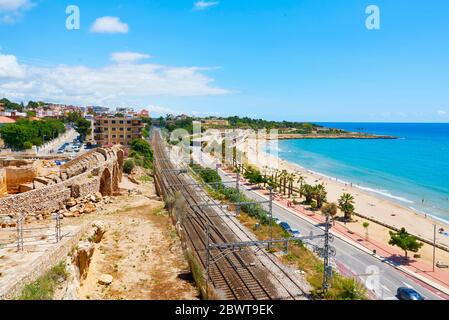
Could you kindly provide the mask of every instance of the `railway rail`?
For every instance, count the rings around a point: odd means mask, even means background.
[[[167,195],[181,194],[185,201],[185,214],[179,217],[187,243],[200,264],[203,271],[207,268],[208,260],[206,247],[208,243],[229,243],[254,238],[238,222],[235,218],[230,218],[230,213],[220,206],[212,207],[199,205],[206,203],[214,203],[202,187],[195,185],[193,179],[183,171],[179,171],[172,162],[168,160],[166,147],[158,131],[154,130],[152,134],[152,142],[155,158],[155,172],[163,193]],[[298,280],[271,254],[260,248],[224,254],[220,248],[210,249],[214,256],[222,254],[222,258],[209,265],[209,274],[206,278],[206,282],[213,288],[218,298],[233,300],[261,300],[284,299],[304,299],[305,294]],[[205,232],[209,228],[209,233]]]

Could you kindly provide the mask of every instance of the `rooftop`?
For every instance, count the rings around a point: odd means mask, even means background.
[[[0,123],[3,124],[15,123],[16,121],[13,119],[6,117],[0,116]]]

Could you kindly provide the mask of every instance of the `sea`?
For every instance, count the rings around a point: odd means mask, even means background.
[[[449,123],[316,123],[324,126],[342,129],[353,132],[359,132],[383,135],[391,135],[399,138],[394,140],[373,139],[366,140],[322,139],[298,140],[300,139],[279,141],[278,154],[280,158],[296,164],[313,172],[348,183],[375,195],[385,198],[407,207],[422,215],[426,214],[449,223]]]

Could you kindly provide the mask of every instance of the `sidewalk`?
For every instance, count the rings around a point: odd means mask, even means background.
[[[432,272],[432,265],[428,263],[411,258],[406,262],[403,257],[403,251],[395,247],[383,244],[371,239],[366,240],[364,235],[358,234],[349,230],[345,225],[337,221],[331,230],[334,235],[351,244],[371,254],[376,250],[376,257],[381,260],[392,265],[396,268],[439,290],[449,295],[449,273],[436,268]],[[325,222],[325,217],[318,213],[306,209],[300,205],[296,205],[291,207],[287,206],[288,200],[276,195],[273,199],[275,203],[294,214],[302,218],[315,224],[320,224]],[[268,198],[269,194],[268,190],[259,189],[254,191],[260,195]],[[227,175],[231,175],[235,179],[236,175],[229,171],[223,170]],[[255,187],[242,179],[246,187]]]

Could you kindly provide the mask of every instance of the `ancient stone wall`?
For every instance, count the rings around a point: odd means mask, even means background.
[[[111,196],[114,192],[118,190],[118,183],[121,179],[123,167],[119,165],[120,159],[123,155],[121,148],[117,146],[112,148],[104,149],[100,148],[86,154],[66,164],[61,170],[60,176],[49,176],[36,179],[33,183],[32,190],[0,199],[0,219],[2,215],[13,216],[38,212],[53,212],[60,209],[60,206],[66,201],[72,197],[77,198],[98,192],[101,192],[103,196]]]
[[[42,169],[42,165],[41,161],[28,160],[6,159],[0,159],[0,168],[4,168],[6,179],[7,192],[10,194],[20,193],[20,185],[32,182],[34,179],[40,175]]]
[[[7,193],[6,178],[6,171],[2,168],[0,168],[0,199],[3,195],[4,197]]]

